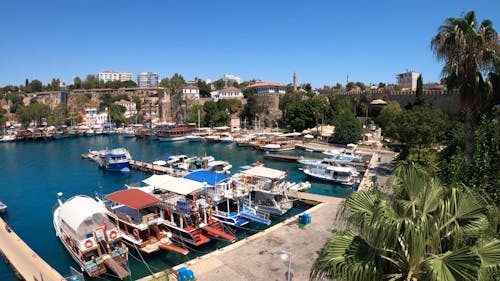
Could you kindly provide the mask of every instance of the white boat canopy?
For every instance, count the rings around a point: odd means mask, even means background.
[[[109,229],[113,225],[104,215],[107,211],[104,206],[96,201],[92,198],[87,196],[76,196],[67,200],[66,200],[60,208],[59,215],[60,219],[69,227],[70,227],[74,234],[79,235],[78,239],[83,239],[89,233],[91,233],[96,228],[103,225],[105,220],[107,222]]]
[[[179,178],[167,175],[154,175],[149,178],[142,181],[143,182],[156,188],[159,189],[183,195],[187,195],[196,191],[204,189],[204,184],[196,181],[184,178]]]
[[[333,166],[329,166],[325,168],[328,170],[330,170],[338,172],[343,172],[348,173],[352,171],[352,167],[345,167]]]
[[[242,173],[251,176],[262,177],[272,179],[280,179],[285,177],[286,173],[283,171],[269,168],[260,166],[256,166],[251,168],[247,170],[242,171]]]

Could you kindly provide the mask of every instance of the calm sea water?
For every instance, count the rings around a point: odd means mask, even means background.
[[[269,167],[289,171],[290,181],[304,181],[308,178],[292,163],[264,160],[262,152],[251,149],[224,144],[186,143],[165,143],[124,138],[120,136],[95,136],[52,141],[0,143],[0,200],[8,205],[8,213],[3,217],[20,237],[36,252],[52,266],[64,275],[69,273],[69,266],[77,267],[56,236],[52,222],[52,211],[56,203],[56,192],[63,192],[63,198],[68,198],[75,195],[84,194],[92,196],[98,193],[107,194],[123,188],[124,184],[137,183],[150,175],[135,171],[126,175],[107,172],[100,170],[95,163],[81,159],[81,154],[90,150],[119,147],[126,147],[134,159],[149,162],[159,159],[165,154],[211,155],[220,160],[228,160],[233,166],[233,172],[242,166],[259,161]],[[217,240],[204,246],[191,250],[189,255],[185,256],[163,251],[143,256],[153,271],[160,271],[227,245],[227,241]],[[343,187],[325,183],[312,182],[311,193],[341,197],[349,195],[352,191]],[[150,274],[146,266],[136,260],[138,254],[133,251],[130,263],[134,279]],[[246,230],[238,229],[237,234],[238,238],[247,237],[267,227],[256,223],[249,223]],[[0,280],[5,281],[17,280],[7,263],[0,262]],[[299,203],[284,217],[274,219],[273,224],[306,210],[308,206]],[[320,158],[322,154],[303,151],[298,151],[291,154]]]

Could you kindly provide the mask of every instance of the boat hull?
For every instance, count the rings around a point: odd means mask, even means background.
[[[351,180],[345,180],[328,177],[322,174],[314,173],[310,172],[310,170],[306,169],[305,168],[304,172],[307,176],[311,177],[311,178],[327,182],[336,183],[341,184],[345,186],[353,186],[355,182],[356,182],[354,178]]]
[[[158,138],[160,142],[173,142],[182,141],[186,140],[186,137],[185,136],[171,137],[163,137],[159,136]]]

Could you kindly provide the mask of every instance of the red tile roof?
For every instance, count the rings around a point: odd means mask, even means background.
[[[195,85],[187,85],[182,88],[184,89],[197,89],[199,88]]]
[[[107,199],[124,205],[137,210],[162,202],[160,200],[153,196],[149,194],[138,189],[127,189],[125,190],[121,190],[113,193],[106,196]]]
[[[235,91],[240,92],[241,90],[241,89],[234,87],[227,87],[219,91],[229,92],[229,91],[233,92]]]
[[[256,83],[248,86],[249,88],[260,87],[286,87],[282,85],[283,84],[272,82],[259,82],[261,83]]]

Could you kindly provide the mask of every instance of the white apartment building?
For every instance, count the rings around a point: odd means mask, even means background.
[[[137,83],[138,81],[138,86],[142,88],[154,88],[159,86],[159,77],[158,73],[154,72],[143,72],[138,74]]]
[[[117,104],[126,108],[126,112],[125,110],[124,115],[125,118],[129,118],[134,116],[137,114],[136,103],[132,101],[122,100],[118,100],[120,101],[115,101],[115,104]]]
[[[199,99],[200,97],[199,93],[199,89],[197,86],[193,85],[186,85],[178,90],[178,94],[188,97],[192,99]]]
[[[108,118],[108,113],[106,112],[99,112],[98,108],[92,107],[90,108],[85,108],[85,115],[83,118],[83,122],[85,126],[91,127],[95,125],[102,125],[107,122]]]
[[[225,83],[226,81],[226,85],[233,85],[236,81],[236,83],[241,84],[242,80],[241,77],[236,76],[234,75],[228,74],[224,74],[224,77],[223,75],[222,79]]]
[[[398,74],[396,77],[397,79],[398,85],[405,90],[406,89],[411,91],[415,91],[417,87],[417,82],[419,75],[421,74],[414,71],[409,71],[407,70],[406,72]]]
[[[128,81],[133,79],[132,73],[128,72],[115,72],[111,70],[104,70],[98,74],[98,77],[99,81],[107,82],[110,81],[122,81],[120,82]]]
[[[229,87],[216,91],[212,91],[211,94],[212,99],[216,102],[220,99],[243,99],[243,92],[239,89],[235,87]]]
[[[287,88],[279,83],[271,82],[258,82],[247,87],[256,89],[257,94],[285,94],[285,88]]]

